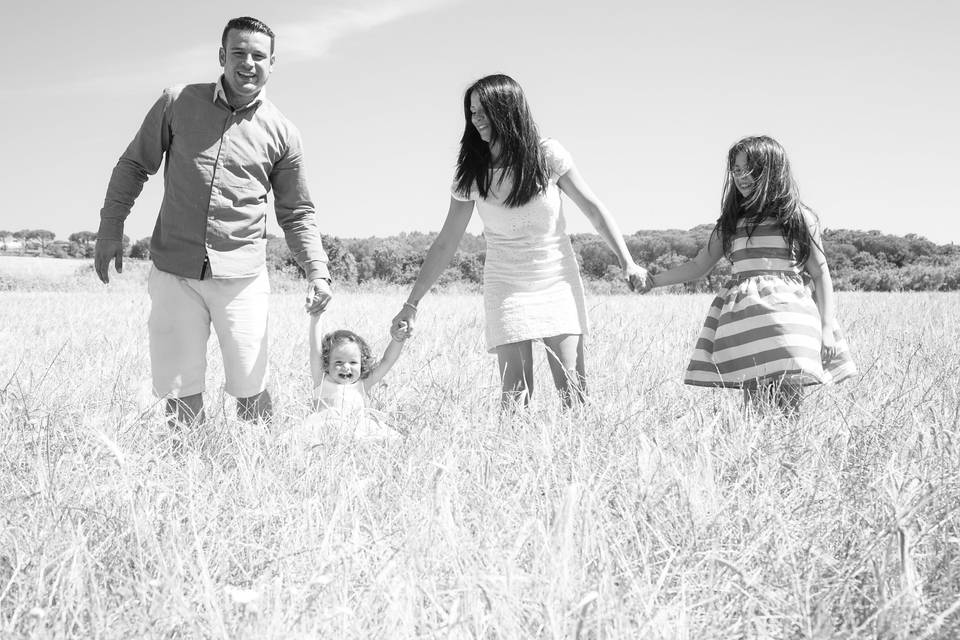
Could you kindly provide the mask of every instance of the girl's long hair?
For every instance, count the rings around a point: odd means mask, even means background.
[[[729,256],[739,220],[743,218],[746,223],[748,238],[752,235],[758,225],[766,219],[776,219],[782,234],[793,254],[797,265],[803,265],[809,257],[814,240],[803,218],[803,210],[812,211],[800,200],[798,190],[784,149],[777,141],[767,136],[744,137],[729,149],[727,161],[727,173],[724,185],[720,217],[715,228],[715,233],[721,238],[724,254]],[[745,154],[747,166],[753,181],[753,191],[744,198],[736,187],[732,171],[734,167],[737,155],[741,152]]]
[[[326,333],[321,340],[321,351],[323,370],[326,372],[329,368],[329,362],[330,354],[335,347],[341,344],[351,342],[357,344],[361,355],[361,368],[360,379],[366,379],[377,365],[370,348],[366,341],[357,334],[349,330],[341,329]]]
[[[457,164],[456,177],[457,191],[467,197],[475,183],[482,198],[487,198],[494,181],[494,171],[489,145],[482,140],[471,120],[471,93],[476,92],[491,128],[490,144],[499,143],[501,148],[499,162],[504,169],[496,183],[499,185],[508,173],[512,180],[511,190],[503,202],[509,207],[522,206],[547,188],[549,176],[545,155],[540,144],[540,136],[522,89],[516,81],[504,74],[486,76],[478,80],[466,90],[463,101],[465,124]]]

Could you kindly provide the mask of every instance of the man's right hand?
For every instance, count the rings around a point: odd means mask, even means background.
[[[121,241],[116,240],[100,239],[96,240],[94,262],[95,270],[100,280],[104,283],[109,283],[109,263],[112,258],[115,263],[115,268],[118,273],[122,273],[123,246]]]

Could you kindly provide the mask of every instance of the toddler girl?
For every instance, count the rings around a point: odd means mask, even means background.
[[[341,329],[322,335],[320,315],[312,315],[310,321],[310,367],[314,386],[313,397],[313,410],[323,423],[336,423],[342,433],[346,432],[358,438],[394,438],[400,435],[386,423],[381,413],[371,408],[368,391],[378,383],[395,364],[402,350],[404,334],[398,332],[392,338],[379,362],[374,360],[369,346],[365,340],[352,331]]]

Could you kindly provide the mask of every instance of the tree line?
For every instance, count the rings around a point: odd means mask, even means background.
[[[824,247],[836,290],[885,291],[960,290],[960,246],[953,244],[938,245],[916,234],[898,236],[872,231],[829,229],[824,232]],[[407,285],[413,282],[436,233],[410,232],[384,238],[341,238],[323,235],[332,277],[338,282],[356,284],[379,282]],[[691,258],[705,245],[714,225],[705,224],[686,230],[641,230],[624,237],[630,252],[638,264],[649,266],[654,272],[670,268]],[[53,232],[42,230],[0,231],[0,251],[68,258],[92,258],[96,239],[96,232],[84,231],[71,234],[66,241],[56,241]],[[616,258],[597,234],[574,234],[570,237],[584,277],[588,281],[608,283],[609,291],[622,288]],[[484,237],[466,234],[449,266],[439,279],[439,284],[462,283],[479,284],[482,280],[485,245]],[[268,267],[272,269],[302,275],[282,237],[269,237],[267,244]],[[713,291],[730,276],[730,264],[725,260],[705,279],[682,287],[689,291]],[[125,254],[131,258],[149,259],[149,239],[145,238],[132,242],[124,235]]]
[[[938,245],[916,234],[897,236],[874,231],[827,229],[823,236],[824,248],[836,290],[903,291],[960,290],[960,244]],[[412,284],[436,234],[414,232],[383,238],[347,239],[324,236],[331,274],[336,281],[361,284],[370,280],[403,285]],[[694,257],[705,246],[714,225],[704,224],[688,230],[641,230],[624,237],[627,247],[637,263],[657,272],[672,268]],[[571,234],[571,241],[584,278],[589,281],[608,283],[608,290],[624,289],[616,257],[597,234]],[[481,283],[486,246],[483,237],[466,234],[449,266],[439,279],[441,285],[453,282]],[[268,239],[268,263],[272,269],[300,272],[282,237]],[[731,276],[729,261],[722,260],[705,279],[676,288],[694,292],[714,291]]]
[[[94,249],[97,236],[96,232],[88,231],[81,231],[70,234],[67,241],[57,241],[55,233],[45,229],[23,229],[16,231],[0,230],[0,251],[22,255],[35,255],[62,258],[92,258],[94,254]],[[129,256],[130,246],[130,238],[124,234],[123,241],[125,251]],[[145,239],[148,248],[150,239]]]

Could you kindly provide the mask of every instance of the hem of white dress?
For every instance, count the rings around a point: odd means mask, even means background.
[[[519,337],[515,339],[508,339],[493,345],[488,342],[487,345],[487,352],[493,354],[495,353],[497,348],[505,345],[528,341],[541,342],[545,339],[559,335],[576,335],[585,336],[589,335],[589,332],[582,329],[578,331],[561,331],[543,336],[527,337]]]

